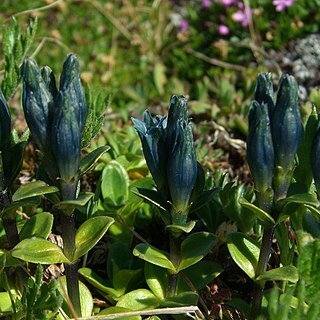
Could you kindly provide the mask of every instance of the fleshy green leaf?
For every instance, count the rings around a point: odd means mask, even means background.
[[[101,193],[104,200],[104,204],[109,207],[115,209],[119,208],[125,204],[128,199],[129,191],[128,192],[129,184],[129,179],[128,175],[126,171],[121,164],[116,161],[112,161],[107,164],[103,170],[101,180]]]
[[[190,235],[182,242],[181,246],[181,250],[180,263],[178,269],[180,271],[185,269],[195,264],[201,260],[212,248],[216,242],[216,237],[214,234],[206,232],[198,232]]]
[[[155,308],[159,305],[159,301],[157,297],[149,290],[145,289],[138,289],[130,292],[121,297],[118,302],[116,306],[127,308],[131,310],[141,310]]]
[[[183,273],[198,291],[202,289],[211,282],[222,272],[223,272],[223,268],[218,264],[212,261],[201,261],[196,264],[184,270],[183,269]],[[178,284],[178,292],[188,291],[190,288],[187,283],[184,282],[184,277],[180,277]]]
[[[241,205],[249,210],[260,220],[265,223],[274,225],[275,223],[274,219],[266,212],[248,201],[244,198],[242,196],[239,201]]]
[[[305,204],[309,205],[316,206],[318,205],[318,201],[316,195],[314,194],[305,193],[303,194],[295,194],[286,198],[282,200],[281,201],[281,205],[287,205],[291,203],[301,204]]]
[[[100,147],[91,152],[87,155],[80,161],[80,165],[79,169],[80,175],[82,175],[89,171],[95,164],[105,152],[106,152],[111,148],[108,146],[103,146],[101,147]]]
[[[246,235],[241,233],[233,233],[228,236],[228,248],[231,255],[233,259],[240,268],[251,278],[255,278],[255,272],[257,265],[259,257],[260,250],[259,246],[253,239]]]
[[[15,267],[23,264],[23,262],[22,261],[12,257],[10,251],[7,251],[3,249],[0,249],[0,270],[5,267]],[[1,307],[0,305],[0,309],[1,311]]]
[[[141,259],[142,259],[148,262],[167,269],[171,270],[175,272],[177,270],[176,269],[170,260],[168,254],[148,244],[142,243],[136,246],[133,251],[133,254]]]
[[[165,229],[178,234],[182,232],[186,233],[190,233],[196,224],[196,221],[190,221],[183,225],[184,226],[180,225],[172,224],[166,226]]]
[[[188,292],[183,292],[175,296],[165,299],[165,301],[161,302],[161,307],[179,307],[186,306],[197,305],[198,301],[198,294],[194,292],[190,291]]]
[[[104,278],[100,276],[92,270],[89,268],[80,268],[79,270],[79,274],[80,274],[93,286],[100,291],[106,294],[106,295],[111,301],[112,302],[116,301],[121,295],[118,292],[118,291],[113,288],[111,283]]]
[[[289,265],[290,266],[286,266],[273,269],[270,270],[265,272],[258,276],[256,280],[275,281],[286,281],[297,282],[299,279],[298,271],[296,267]]]
[[[82,317],[91,317],[93,308],[93,299],[90,291],[80,280],[79,283],[80,301],[81,313]],[[67,291],[66,282],[66,277],[64,276],[59,279],[61,279],[61,283],[64,288],[64,290],[61,289],[61,287],[59,288],[62,292],[60,293],[65,294],[63,293]],[[68,305],[65,299],[62,307],[64,311],[68,314],[69,317],[71,317],[71,313],[68,306]]]
[[[14,202],[7,206],[3,209],[2,214],[5,215],[11,213],[15,213],[15,211],[19,208],[24,206],[37,205],[39,204],[41,200],[40,197],[32,197],[34,198],[29,198],[16,202]]]
[[[320,221],[320,212],[316,207],[305,204],[304,207],[306,207],[317,220]]]
[[[167,273],[166,269],[163,268],[150,263],[145,262],[145,278],[147,283],[153,294],[161,300],[164,300],[166,295],[167,281]]]
[[[12,304],[9,292],[0,292],[0,315],[2,316],[6,313],[10,313],[13,311]]]
[[[99,216],[91,218],[83,223],[79,228],[76,233],[75,240],[75,247],[76,247],[73,259],[75,261],[85,254],[96,245],[97,242],[101,239],[112,223],[114,223],[114,219],[106,216]]]
[[[34,181],[21,186],[19,188],[14,194],[12,198],[14,202],[20,201],[24,199],[42,195],[59,191],[60,190],[56,187],[52,186],[48,186],[45,182],[41,181]]]
[[[62,201],[54,205],[54,207],[59,209],[62,211],[71,213],[76,207],[81,207],[87,204],[87,203],[94,195],[93,193],[89,192],[83,192],[82,194],[81,192],[78,198],[74,200]]]
[[[19,235],[21,240],[28,238],[35,237],[46,239],[49,235],[50,234],[53,223],[53,215],[48,212],[41,212],[31,217],[23,226],[21,230]]]
[[[69,264],[69,260],[65,256],[61,248],[58,246],[44,239],[40,238],[33,237],[33,238],[24,239],[19,243],[12,249],[12,256],[14,257],[28,262],[44,264],[52,264],[65,262]]]
[[[135,289],[139,287],[138,284],[144,282],[142,271],[141,269],[133,270],[123,269],[116,272],[112,280],[114,287],[120,295],[122,295],[131,290]]]

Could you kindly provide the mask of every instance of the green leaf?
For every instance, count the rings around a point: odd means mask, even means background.
[[[318,202],[317,198],[315,194],[303,193],[305,194],[295,194],[279,201],[280,203],[280,205],[287,205],[291,203],[301,204],[314,206],[318,206]]]
[[[90,291],[80,280],[79,283],[80,298],[81,316],[84,317],[91,317],[93,309],[93,299]],[[60,289],[62,294],[64,295],[64,291],[65,292],[67,292],[66,279],[65,275],[59,279],[62,281],[60,282],[64,289],[63,291],[60,285],[59,289]],[[69,317],[72,317],[69,307],[64,296],[64,302],[62,307],[64,311],[68,314]]]
[[[145,279],[149,287],[153,293],[158,299],[163,300],[165,299],[166,295],[166,291],[168,283],[167,282],[167,270],[163,268],[147,262],[145,264]]]
[[[128,175],[126,171],[122,165],[116,161],[110,161],[105,167],[102,173],[101,180],[101,193],[103,198],[104,204],[112,209],[117,209],[123,206],[128,199],[129,191],[128,192],[129,184],[129,179]]]
[[[116,319],[119,320],[140,320],[142,319],[141,316],[125,316],[125,312],[132,313],[132,309],[131,311],[130,309],[117,306],[111,306],[113,307],[109,307],[103,310],[99,313],[98,312],[98,316],[107,315],[112,315],[116,316],[117,315]],[[121,314],[124,313],[123,317],[118,317],[119,314]],[[111,317],[107,319],[113,319]]]
[[[33,237],[33,238],[24,239],[19,243],[12,249],[12,256],[27,262],[46,264],[52,264],[65,262],[66,263],[71,263],[64,255],[62,249],[58,246],[44,239],[40,238]]]
[[[6,186],[10,186],[14,181],[17,177],[21,169],[21,168],[23,161],[24,148],[27,143],[27,141],[21,141],[11,147],[12,159],[12,171],[10,175],[10,177],[8,181],[6,181]]]
[[[198,301],[198,295],[196,292],[192,292],[190,291],[188,292],[183,292],[177,295],[166,299],[163,302],[162,301],[160,306],[163,307],[177,307],[188,306],[197,305]]]
[[[242,196],[239,200],[239,203],[244,207],[251,211],[258,219],[265,223],[274,225],[275,223],[274,219],[266,212],[248,201],[244,198]]]
[[[214,262],[210,261],[201,261],[196,264],[184,270],[183,269],[183,273],[187,278],[193,285],[198,291],[202,289],[211,282],[222,272],[223,272],[223,268],[218,264]],[[187,291],[191,289],[185,281],[184,277],[180,277],[178,284],[178,292]]]
[[[304,207],[308,209],[309,209],[309,210],[314,217],[319,221],[320,221],[320,212],[316,207],[305,204]]]
[[[0,292],[0,316],[4,316],[5,313],[11,313],[13,312],[12,303],[11,301],[9,292]]]
[[[62,201],[54,205],[54,207],[66,213],[70,213],[71,214],[73,210],[77,207],[82,207],[87,204],[87,203],[94,195],[94,193],[88,192],[83,192],[82,194],[81,192],[77,199],[74,200]]]
[[[190,235],[182,242],[181,247],[180,263],[178,269],[180,271],[185,269],[195,264],[201,260],[212,248],[216,242],[216,237],[214,234],[206,232],[198,232]]]
[[[196,224],[196,221],[190,221],[183,225],[184,226],[180,225],[171,224],[166,226],[165,229],[168,230],[169,230],[174,233],[179,234],[182,232],[186,233],[190,233]]]
[[[80,162],[79,171],[80,175],[82,175],[92,169],[95,164],[105,152],[106,152],[111,148],[108,146],[104,146],[100,147],[91,152],[83,158]]]
[[[19,208],[25,206],[35,205],[39,205],[40,201],[41,201],[40,197],[36,197],[32,198],[28,198],[18,202],[14,202],[4,208],[1,214],[2,215],[4,215],[12,213],[15,215],[15,211]]]
[[[21,230],[19,235],[21,240],[28,238],[35,237],[46,239],[49,235],[50,234],[53,223],[53,216],[51,213],[47,212],[41,212],[31,217],[23,226]]]
[[[251,279],[255,279],[255,272],[257,265],[259,257],[260,250],[259,246],[253,239],[246,235],[241,233],[233,233],[228,235],[228,243],[227,245],[232,258],[236,263]]]
[[[75,261],[85,254],[95,246],[97,242],[101,239],[108,229],[113,222],[114,224],[114,219],[106,216],[99,216],[91,218],[83,223],[79,228],[76,233],[75,240],[75,251],[73,261]]]
[[[299,279],[298,271],[296,267],[290,265],[288,266],[281,267],[273,269],[272,269],[263,273],[256,278],[256,280],[275,281],[284,281],[297,282]]]
[[[145,289],[138,289],[128,293],[121,297],[116,305],[117,306],[125,308],[132,310],[141,310],[155,308],[159,305],[159,301],[157,297],[149,290]]]
[[[176,269],[170,260],[168,254],[148,244],[142,243],[136,246],[133,251],[133,254],[141,259],[142,259],[148,262],[156,265],[173,271],[176,272]]]
[[[45,182],[41,181],[34,181],[21,186],[19,188],[14,194],[12,198],[13,201],[16,202],[29,198],[37,196],[39,196],[50,193],[58,192],[60,190],[56,187],[52,186],[48,186]]]
[[[114,287],[120,295],[122,295],[130,291],[139,287],[139,283],[142,284],[144,283],[143,274],[141,269],[134,270],[122,269],[117,272],[114,276],[112,282],[114,286]]]
[[[3,250],[5,249],[0,249],[0,270],[5,267],[16,267],[23,264],[24,263],[20,260],[16,259],[11,256],[11,252],[9,251]]]
[[[100,291],[106,294],[106,296],[110,302],[114,302],[118,300],[118,299],[121,295],[117,290],[112,287],[112,284],[103,277],[99,276],[99,275],[89,268],[80,268],[79,270],[79,274],[80,274],[93,286]]]

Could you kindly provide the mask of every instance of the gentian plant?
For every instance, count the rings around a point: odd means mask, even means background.
[[[154,179],[156,190],[138,188],[139,195],[159,208],[165,225],[165,229],[170,233],[170,254],[166,253],[148,244],[140,244],[133,249],[135,255],[145,260],[149,264],[167,269],[167,284],[161,284],[168,288],[162,299],[169,298],[183,294],[178,287],[179,272],[197,263],[210,251],[216,240],[213,234],[206,232],[196,232],[186,236],[195,226],[196,222],[188,220],[190,213],[207,202],[218,189],[204,191],[204,171],[196,159],[191,125],[189,119],[187,101],[183,96],[172,96],[169,106],[168,116],[152,116],[149,111],[145,111],[143,120],[131,119],[140,137],[146,162]],[[154,267],[148,267],[150,273],[160,272]],[[190,291],[189,296],[194,295]]]
[[[102,147],[94,151],[81,160],[81,143],[83,131],[85,127],[87,112],[84,91],[80,80],[79,65],[76,56],[71,54],[65,60],[60,78],[59,90],[56,86],[55,76],[49,67],[45,67],[40,70],[35,62],[31,59],[27,59],[22,66],[23,90],[22,102],[25,115],[32,136],[41,153],[42,161],[38,175],[49,184],[56,187],[59,192],[50,198],[54,205],[54,209],[59,212],[63,241],[63,254],[60,248],[55,247],[56,256],[41,258],[35,254],[30,257],[25,257],[21,249],[32,245],[32,238],[14,249],[14,256],[27,261],[45,263],[44,260],[54,260],[66,263],[66,278],[68,293],[76,315],[81,315],[77,260],[95,245],[113,222],[113,218],[105,217],[97,217],[87,220],[77,231],[74,210],[76,206],[83,206],[94,195],[90,193],[79,194],[79,180],[81,175],[88,171],[101,155],[108,150],[108,147]],[[50,245],[40,240],[39,245],[48,250]],[[93,237],[87,237],[91,233]]]

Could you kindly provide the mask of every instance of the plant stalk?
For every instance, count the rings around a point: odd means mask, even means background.
[[[180,262],[180,239],[174,235],[175,234],[170,233],[170,259],[174,266],[177,268]],[[172,297],[176,295],[177,284],[178,278],[178,273],[173,272],[169,272],[168,277],[168,284],[167,295],[168,297]]]
[[[275,225],[266,225],[264,228],[261,247],[258,263],[256,271],[256,277],[257,277],[266,271],[268,263],[272,245],[272,238],[273,240]],[[251,311],[251,315],[250,319],[254,319],[260,314],[262,298],[265,285],[266,281],[263,280],[256,282],[256,286],[252,303]]]
[[[71,214],[67,214],[61,211],[60,215],[62,231],[62,235],[64,246],[63,250],[66,257],[72,261],[75,250],[75,237],[76,231],[75,214],[72,212]],[[78,263],[76,261],[65,265],[67,289],[68,294],[73,307],[77,315],[77,316],[81,316],[80,294],[79,287]],[[63,200],[71,200],[76,199],[76,184],[69,184],[63,183],[61,186],[61,192]]]
[[[19,235],[16,222],[15,212],[13,213],[15,214],[11,213],[4,214],[3,219],[3,224],[10,249],[14,248],[20,241]],[[2,191],[0,197],[0,208],[1,210],[5,208],[7,206],[11,204],[11,198],[8,192],[6,191]]]

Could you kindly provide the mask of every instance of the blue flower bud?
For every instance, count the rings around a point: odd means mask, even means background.
[[[180,121],[188,121],[188,107],[186,98],[183,96],[179,96],[173,95],[169,103],[169,107],[167,123],[166,132],[166,139],[169,149],[172,149],[176,142],[177,137],[180,131]]]
[[[275,162],[276,166],[281,166],[285,172],[293,166],[293,162],[301,140],[302,132],[302,124],[298,104],[298,86],[294,77],[289,75],[283,75],[280,80],[277,96],[276,106],[271,120],[272,126],[272,133],[275,156]]]
[[[69,99],[73,103],[69,106],[72,107],[74,112],[76,116],[80,131],[82,132],[84,128],[86,120],[87,115],[86,102],[84,91],[81,83],[80,76],[79,64],[77,59],[74,54],[70,54],[65,60],[60,78],[60,91],[65,92],[69,95]]]
[[[190,199],[197,177],[197,164],[193,141],[193,138],[191,126],[188,122],[183,119],[177,120],[176,129],[179,129],[174,147],[168,161],[167,168],[167,177],[174,210],[176,214],[180,214],[186,218],[189,209]]]
[[[50,67],[46,66],[44,67],[42,67],[40,71],[41,72],[41,76],[45,83],[47,87],[53,98],[57,97],[58,91],[56,84],[56,79],[54,74]]]
[[[11,123],[11,119],[8,106],[2,91],[0,91],[0,151],[1,151],[10,144]]]
[[[50,143],[50,115],[52,111],[54,99],[48,88],[46,83],[42,77],[39,69],[36,63],[32,59],[28,59],[23,63],[22,70],[23,86],[22,103],[25,116],[28,126],[37,146],[43,151]]]
[[[60,92],[57,97],[56,102],[56,112],[54,116],[52,127],[52,149],[58,166],[60,177],[66,182],[70,182],[76,175],[78,171],[80,162],[80,151],[82,132],[79,127],[76,115],[75,115],[73,106],[76,102],[67,94]]]
[[[262,73],[258,75],[255,90],[255,99],[260,105],[265,104],[269,107],[268,108],[270,118],[274,110],[275,105],[274,98],[274,93],[272,79],[271,73]]]
[[[139,135],[142,145],[144,154],[148,167],[153,178],[160,193],[164,196],[165,200],[167,200],[168,194],[166,178],[166,166],[168,150],[166,149],[165,144],[164,138],[165,132],[163,127],[164,117],[159,117],[153,118],[149,111],[147,109],[144,113],[144,122],[134,118],[132,118],[133,124]]]
[[[257,101],[253,101],[250,108],[249,115],[249,132],[247,142],[247,159],[254,182],[256,190],[260,192],[263,192],[270,188],[272,183],[272,175],[274,167],[274,153],[270,122],[267,103],[260,105]]]

